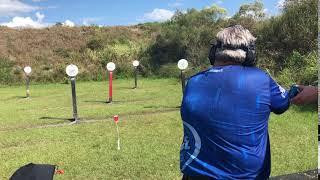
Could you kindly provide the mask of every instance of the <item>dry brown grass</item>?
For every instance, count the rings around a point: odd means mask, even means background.
[[[101,62],[94,59],[88,54],[87,47],[88,42],[93,39],[100,39],[104,46],[107,46],[117,40],[123,40],[142,43],[147,41],[151,38],[146,37],[146,31],[137,26],[125,27],[127,26],[105,27],[101,28],[92,26],[90,27],[69,27],[55,26],[50,28],[38,29],[15,29],[4,27],[0,27],[0,61],[4,58],[14,63],[12,75],[15,76],[15,81],[23,78],[22,68],[27,65],[33,66],[33,81],[52,82],[63,80],[64,74],[64,68],[66,64],[75,63],[81,67],[83,67],[84,74],[88,74],[95,70],[101,71]],[[83,79],[97,79],[97,77],[86,77]],[[91,76],[98,76],[97,72]]]

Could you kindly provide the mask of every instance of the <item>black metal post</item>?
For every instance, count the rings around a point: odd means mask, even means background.
[[[77,121],[78,123],[79,117],[78,119],[77,107],[76,94],[75,81],[75,77],[71,77],[71,81],[72,95],[73,111],[73,117],[76,123]]]
[[[29,83],[30,85],[30,79],[29,75],[26,75],[26,98],[29,98],[30,96]]]
[[[183,70],[181,70],[181,76],[180,74],[181,79],[182,89],[182,93],[184,93],[185,87],[185,76]]]
[[[135,75],[135,87],[133,88],[137,88],[137,67],[135,67],[135,73],[134,71]]]

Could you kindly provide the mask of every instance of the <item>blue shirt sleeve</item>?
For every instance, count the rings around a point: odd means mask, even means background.
[[[270,105],[271,111],[275,113],[276,114],[281,114],[283,113],[289,108],[290,104],[290,100],[288,92],[284,88],[279,85],[270,77]]]

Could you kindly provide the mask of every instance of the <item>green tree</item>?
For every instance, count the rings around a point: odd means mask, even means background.
[[[259,63],[263,65],[274,64],[274,66],[270,68],[276,73],[288,66],[286,59],[288,57],[295,51],[303,55],[307,54],[317,49],[317,44],[318,26],[317,22],[318,18],[317,11],[317,0],[308,0],[303,3],[299,3],[291,6],[284,11],[281,15],[273,17],[266,21],[259,27],[257,43],[260,57],[263,61]]]
[[[207,58],[208,50],[210,46],[210,42],[221,27],[220,24],[225,21],[223,20],[226,14],[226,10],[214,5],[214,6],[200,10],[192,9],[188,9],[186,13],[179,11],[176,12],[171,21],[165,23],[161,26],[161,30],[155,41],[148,50],[150,57],[150,63],[153,70],[156,71],[162,66],[168,64],[175,64],[180,58],[187,58],[191,65],[200,66],[206,66],[209,64]]]
[[[241,5],[238,12],[234,15],[234,18],[239,18],[243,17],[245,18],[249,18],[253,20],[258,21],[263,19],[267,16],[266,15],[263,3],[262,4],[262,0],[256,0],[254,3],[246,4]]]

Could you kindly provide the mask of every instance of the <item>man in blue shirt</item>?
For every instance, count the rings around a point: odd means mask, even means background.
[[[209,69],[199,73],[189,79],[185,90],[181,107],[181,114],[183,122],[184,132],[184,136],[180,154],[180,165],[182,173],[184,174],[183,179],[266,179],[270,176],[270,148],[268,130],[268,120],[271,111],[279,115],[288,109],[290,102],[287,91],[280,86],[265,72],[255,67],[255,39],[248,30],[239,25],[235,25],[227,28],[219,32],[216,38],[217,42],[212,47],[210,53],[209,58],[213,66]]]

